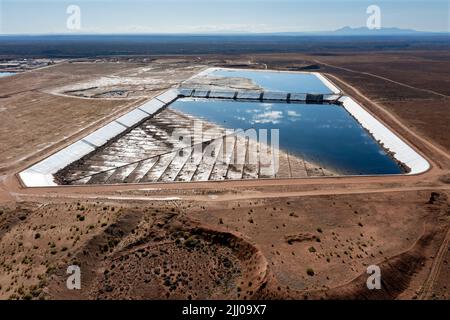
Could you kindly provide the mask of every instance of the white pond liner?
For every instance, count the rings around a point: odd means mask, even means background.
[[[362,127],[369,131],[376,140],[383,144],[383,147],[393,153],[393,157],[410,168],[410,172],[407,174],[418,174],[427,171],[430,167],[430,163],[420,155],[412,148],[385,126],[381,123],[367,111],[359,105],[356,101],[349,97],[345,96],[338,100],[343,103],[344,108],[362,125]]]
[[[30,187],[38,187],[57,186],[53,175],[70,164],[80,159],[106,143],[110,140],[134,125],[140,122],[177,98],[178,94],[178,89],[171,89],[138,107],[81,139],[48,157],[27,169],[19,173],[19,176],[25,186]]]
[[[70,164],[80,159],[106,143],[113,138],[137,124],[141,121],[157,112],[163,107],[175,101],[180,93],[182,94],[184,89],[171,89],[156,97],[81,139],[19,173],[22,183],[27,187],[42,187],[57,186],[53,175]],[[345,109],[388,150],[392,153],[397,160],[410,168],[409,175],[422,173],[430,169],[430,164],[412,148],[369,113],[350,97],[344,96],[339,99]],[[319,79],[336,94],[340,95],[342,91],[321,74],[313,72]],[[238,97],[246,97],[253,94],[255,99],[259,98],[259,93],[245,92],[239,92]],[[226,68],[209,68],[194,76],[195,77],[208,74],[216,70]],[[259,70],[263,72],[278,72],[269,70]]]

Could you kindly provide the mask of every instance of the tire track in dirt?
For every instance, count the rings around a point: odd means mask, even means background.
[[[450,240],[450,230],[449,228],[444,239],[433,262],[429,275],[424,283],[420,292],[418,295],[418,300],[428,300],[430,297],[432,292],[433,286],[439,275],[444,258],[449,246]]]
[[[360,74],[369,76],[377,78],[386,81],[411,89],[420,91],[433,94],[442,97],[446,98],[450,98],[450,96],[443,94],[437,92],[429,89],[420,88],[413,86],[400,82],[381,76],[367,72],[353,70],[348,68],[338,66],[322,62],[318,60],[314,60],[316,63],[324,65],[333,68],[343,70],[348,72]]]
[[[215,195],[214,199],[207,195],[183,195],[174,197],[170,195],[152,196],[115,196],[113,195],[89,193],[85,194],[80,193],[76,194],[56,194],[36,193],[32,194],[24,193],[12,193],[11,195],[18,200],[23,200],[32,198],[37,199],[41,198],[45,200],[52,199],[81,199],[105,200],[128,201],[165,201],[188,200],[215,202],[219,202],[235,200],[241,200],[278,198],[303,197],[329,195],[369,194],[396,192],[425,191],[432,191],[437,189],[450,191],[450,186],[437,187],[408,187],[388,188],[372,189],[330,190],[320,190],[293,192],[263,192],[244,194],[246,193],[227,195]]]

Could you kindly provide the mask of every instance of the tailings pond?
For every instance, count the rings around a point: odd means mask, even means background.
[[[297,93],[333,94],[333,92],[319,77],[316,73],[302,73],[280,72],[252,71],[221,69],[211,71],[210,75],[214,76],[230,78],[244,78],[249,79],[257,85],[267,91],[275,91]]]
[[[346,175],[399,174],[402,170],[396,161],[386,153],[377,141],[340,105],[325,104],[276,103],[207,99],[198,99],[186,98],[175,101],[170,107],[175,110],[216,124],[222,127],[246,130],[252,128],[257,130],[262,129],[279,129],[279,144],[281,149],[305,159],[319,164],[324,167]]]

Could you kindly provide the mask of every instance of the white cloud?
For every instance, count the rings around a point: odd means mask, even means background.
[[[175,32],[198,33],[209,33],[232,32],[241,32],[250,33],[269,32],[273,32],[273,26],[265,24],[207,24],[205,25],[175,25],[173,29]]]
[[[294,110],[288,110],[287,112],[288,116],[293,117],[300,117],[301,115],[300,113],[296,113],[298,112]]]
[[[263,123],[261,124],[267,123],[271,123],[276,124],[280,122],[279,120],[283,118],[282,113],[281,111],[268,111],[270,112],[265,112],[261,114],[258,114],[253,117],[253,123]]]

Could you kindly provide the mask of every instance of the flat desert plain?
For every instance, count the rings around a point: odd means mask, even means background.
[[[450,78],[450,53],[442,51],[411,51],[241,55],[173,56],[109,60],[67,61],[0,80],[0,147],[0,299],[358,299],[449,299],[450,217]],[[158,94],[210,66],[221,66],[286,70],[310,70],[323,72],[347,94],[353,97],[394,132],[400,135],[430,162],[431,170],[416,176],[334,177],[207,182],[64,186],[49,188],[24,188],[18,179],[17,173]],[[80,265],[82,274],[82,290],[67,290],[67,266]],[[367,290],[367,266],[380,266],[383,287],[379,290]]]

